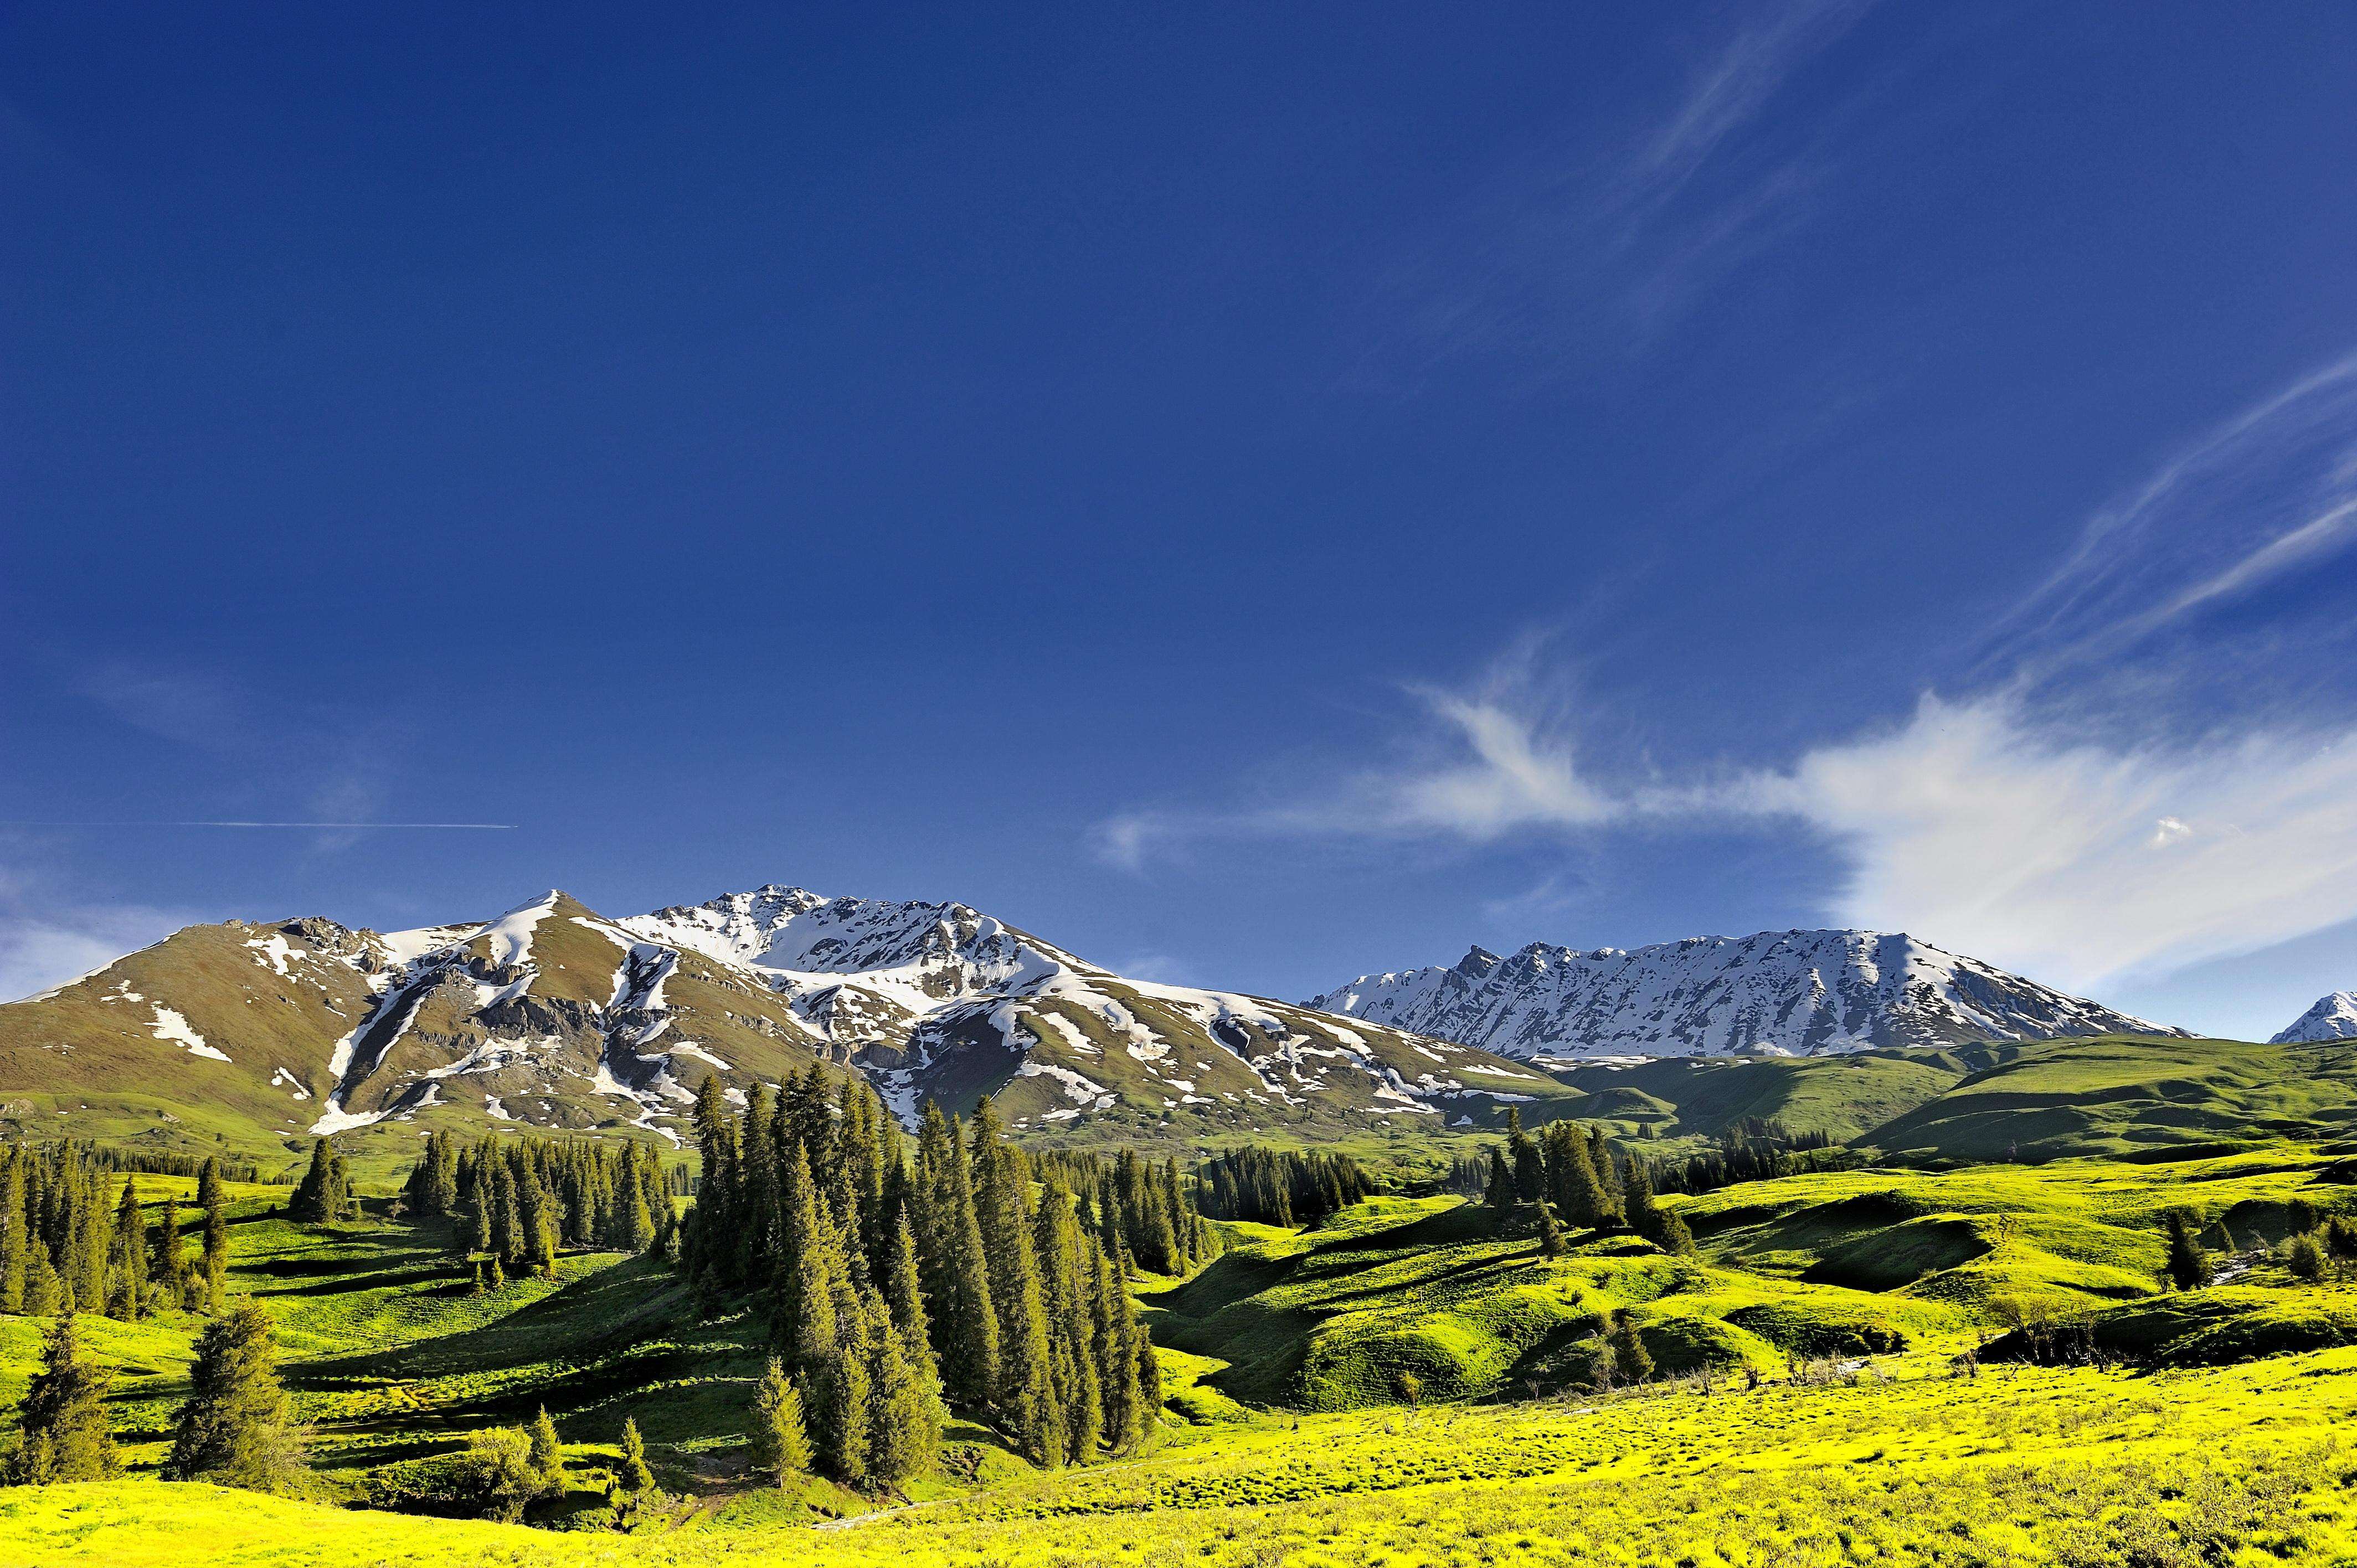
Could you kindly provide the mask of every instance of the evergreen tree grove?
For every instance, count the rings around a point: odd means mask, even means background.
[[[697,1144],[707,1159],[688,1213],[675,1228],[677,1265],[707,1306],[736,1301],[768,1314],[778,1368],[757,1387],[749,1425],[760,1469],[809,1469],[848,1486],[888,1490],[935,1465],[947,1406],[999,1429],[1017,1450],[1047,1467],[1140,1448],[1156,1424],[1160,1389],[1150,1341],[1128,1293],[1133,1243],[1143,1243],[1166,1268],[1184,1270],[1219,1246],[1176,1163],[1060,1155],[1038,1162],[1009,1140],[986,1100],[965,1125],[929,1104],[910,1153],[896,1122],[865,1082],[816,1065],[776,1091],[748,1093],[738,1115],[705,1088],[696,1096]],[[1361,1178],[1338,1164],[1311,1172],[1322,1192],[1355,1192]],[[792,1438],[777,1430],[791,1407]]]

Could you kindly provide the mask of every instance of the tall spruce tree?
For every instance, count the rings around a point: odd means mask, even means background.
[[[13,1148],[0,1151],[0,1313],[13,1314],[22,1312],[30,1258],[31,1226],[27,1203],[25,1167],[27,1157]]]
[[[1510,1209],[1518,1199],[1511,1165],[1502,1147],[1493,1147],[1491,1153],[1484,1197],[1487,1207],[1501,1210]]]
[[[634,1499],[644,1498],[656,1492],[655,1477],[648,1462],[642,1438],[633,1417],[627,1417],[620,1439],[620,1457],[618,1467],[617,1483],[624,1497]]]
[[[11,1484],[30,1485],[107,1479],[120,1471],[103,1406],[113,1373],[81,1354],[74,1316],[69,1313],[58,1318],[45,1339],[41,1370],[34,1374],[19,1409],[19,1431],[14,1444],[0,1460],[0,1479]]]
[[[1052,1390],[1049,1330],[1034,1247],[1028,1245],[1028,1176],[1019,1152],[1006,1144],[995,1110],[986,1096],[977,1107],[970,1136],[975,1205],[980,1228],[987,1240],[990,1292],[1000,1332],[998,1377],[993,1402],[1020,1453],[1043,1467],[1055,1468],[1064,1462],[1063,1431]]]
[[[208,1324],[190,1369],[190,1397],[178,1412],[171,1451],[164,1468],[167,1479],[212,1481],[218,1484],[271,1492],[299,1489],[307,1477],[303,1436],[292,1421],[290,1403],[277,1375],[274,1326],[266,1311],[250,1303]]]
[[[309,1165],[287,1203],[288,1217],[305,1223],[332,1223],[344,1219],[347,1203],[346,1180],[343,1166],[328,1138],[322,1136],[314,1139]]]
[[[136,1321],[147,1314],[149,1242],[137,1195],[135,1179],[126,1176],[120,1203],[116,1210],[112,1253],[113,1289],[109,1305],[109,1314],[124,1321]]]
[[[754,1392],[748,1433],[753,1468],[770,1474],[780,1487],[812,1468],[812,1458],[800,1392],[786,1377],[780,1359],[772,1357]]]
[[[940,1432],[938,1406],[915,1360],[922,1341],[910,1339],[891,1324],[879,1298],[872,1307],[875,1319],[869,1345],[866,1473],[870,1483],[881,1487],[897,1487],[931,1467],[938,1456]]]
[[[544,1491],[561,1489],[565,1479],[563,1444],[555,1425],[543,1405],[529,1431],[529,1462],[542,1482]]]
[[[1547,1195],[1544,1160],[1539,1145],[1523,1129],[1519,1107],[1508,1107],[1508,1156],[1512,1168],[1516,1198],[1527,1202],[1540,1201]]]
[[[202,1271],[206,1310],[217,1316],[222,1309],[222,1294],[227,1269],[228,1238],[225,1192],[219,1175],[219,1161],[208,1160],[206,1169],[213,1178],[209,1182],[200,1176],[198,1198],[205,1212],[199,1265]]]
[[[160,1297],[173,1306],[183,1305],[188,1270],[183,1251],[178,1201],[176,1195],[167,1193],[163,1200],[158,1221],[155,1230],[152,1278]]]
[[[955,1124],[944,1119],[938,1105],[929,1102],[920,1155],[932,1168],[927,1175],[934,1216],[929,1307],[937,1356],[948,1398],[956,1405],[976,1413],[989,1406],[996,1391],[1001,1336],[969,1161],[965,1157]]]

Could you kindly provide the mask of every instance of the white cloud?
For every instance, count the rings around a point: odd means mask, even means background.
[[[135,907],[68,909],[39,917],[0,911],[0,1004],[32,996],[66,983],[167,935],[188,921],[164,911]]]
[[[2357,917],[2357,726],[2345,696],[2311,690],[2350,618],[2347,592],[2310,594],[2259,628],[2214,625],[2202,612],[2303,571],[2330,586],[2352,582],[2318,574],[2357,539],[2357,353],[2300,379],[2180,447],[2122,499],[2089,519],[2070,555],[2007,618],[1957,695],[1925,694],[1903,722],[1808,746],[1790,766],[1623,783],[1583,768],[1576,717],[1535,701],[1536,648],[1521,644],[1471,693],[1422,693],[1423,720],[1408,759],[1249,811],[1133,813],[1101,831],[1107,859],[1131,867],[1190,839],[1309,833],[1487,843],[1512,834],[1583,835],[1617,826],[1802,822],[1835,844],[1843,863],[1822,918],[1840,924],[1898,929],[2076,988],[2279,944]],[[2196,680],[2211,680],[2222,720],[2186,695]],[[1706,152],[1719,118],[1698,113],[1691,134]],[[2264,659],[2230,659],[2240,639],[2258,639]],[[1728,116],[1752,98],[1729,84]]]
[[[1726,790],[1729,809],[1801,818],[1837,839],[1850,869],[1829,913],[1843,924],[1913,930],[1941,944],[2074,988],[2270,945],[2357,916],[2357,731],[2247,735],[2232,740],[2120,748],[2082,740],[2000,697],[1955,703],[1927,696],[1909,721],[1889,733],[1818,747],[1788,772],[1752,777]]]
[[[1562,728],[1495,696],[1429,699],[1437,755],[1389,771],[1361,773],[1336,793],[1247,812],[1136,813],[1106,825],[1107,859],[1135,870],[1155,851],[1196,839],[1324,835],[1491,842],[1512,834],[1579,835],[1613,825],[1801,821],[1834,843],[1846,865],[1822,917],[1836,925],[1901,930],[2071,988],[2266,946],[2357,916],[2357,729],[2251,734],[2230,739],[2121,746],[2078,736],[2063,721],[2034,715],[2009,695],[1953,702],[1927,694],[1903,725],[1811,748],[1791,768],[1617,789],[1585,775]]]

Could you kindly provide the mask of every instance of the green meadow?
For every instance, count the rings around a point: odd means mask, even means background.
[[[1711,1568],[1776,1563],[2187,1564],[2357,1562],[2357,1290],[2349,1259],[2302,1278],[2289,1261],[2292,1237],[2357,1211],[2357,1149],[2336,1122],[2337,1069],[2275,1088],[2253,1080],[2251,1060],[2194,1042],[2132,1081],[2105,1041],[1968,1060],[1936,1097],[1877,1123],[1939,1142],[1911,1155],[1857,1138],[1825,1170],[1661,1197],[1692,1231],[1694,1251],[1673,1254],[1624,1227],[1570,1231],[1551,1256],[1535,1209],[1415,1191],[1407,1178],[1495,1138],[1456,1134],[1387,1167],[1399,1186],[1303,1229],[1230,1222],[1223,1253],[1190,1275],[1135,1286],[1161,1356],[1166,1405],[1141,1456],[1043,1473],[981,1426],[952,1422],[938,1467],[897,1493],[870,1497],[812,1478],[780,1490],[750,1471],[746,1411],[771,1347],[758,1312],[700,1301],[669,1268],[637,1255],[566,1251],[554,1273],[479,1292],[441,1220],[412,1224],[381,1194],[338,1225],[290,1222],[284,1186],[231,1187],[229,1290],[270,1312],[317,1480],[309,1498],[271,1498],[156,1479],[203,1317],[172,1308],[134,1325],[84,1316],[86,1347],[115,1371],[109,1416],[128,1468],[117,1482],[0,1490],[0,1564],[935,1563],[1368,1564],[1591,1563]],[[451,1470],[470,1433],[526,1423],[545,1408],[565,1443],[565,1485],[513,1527],[475,1520]],[[1693,1121],[1621,1136],[1674,1159],[1709,1116],[1754,1115],[1763,1098],[1834,1107],[1836,1087],[1884,1107],[1895,1075],[1870,1062],[1849,1078],[1688,1069],[1687,1104],[1631,1086]],[[640,1429],[664,1501],[628,1513],[608,1500],[626,1417]],[[12,1411],[37,1363],[46,1319],[0,1316],[0,1402]],[[2214,1283],[2179,1291],[2160,1281],[2173,1214],[2211,1256]],[[2020,1112],[2000,1158],[1977,1160],[2001,1101]],[[187,1178],[137,1176],[144,1203],[192,1195]]]

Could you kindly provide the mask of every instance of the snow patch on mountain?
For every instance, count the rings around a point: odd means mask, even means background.
[[[196,1031],[181,1013],[156,1003],[153,1007],[154,1018],[151,1033],[156,1039],[181,1045],[193,1055],[224,1062],[231,1059],[226,1053],[209,1044],[203,1036]]]

